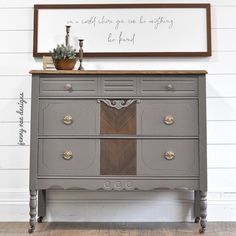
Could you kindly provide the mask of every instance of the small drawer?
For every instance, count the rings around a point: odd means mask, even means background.
[[[140,94],[144,96],[196,96],[198,93],[198,78],[196,77],[175,77],[171,76],[169,77],[153,76],[149,76],[141,79],[140,83]]]
[[[136,95],[137,85],[137,78],[134,76],[103,76],[101,79],[101,94],[107,96],[117,96],[132,95]]]
[[[169,136],[167,137],[184,136],[190,136],[194,137],[198,136],[198,100],[141,100],[141,103],[137,105],[138,129],[137,133],[140,135]]]
[[[172,139],[162,140],[144,139],[138,141],[138,175],[145,176],[198,176],[199,174],[198,144],[198,140],[170,140]]]
[[[93,76],[86,76],[82,77],[64,77],[60,78],[56,77],[44,77],[40,78],[40,96],[72,96],[97,95],[98,91],[98,79]]]
[[[42,135],[94,135],[99,133],[99,105],[96,100],[40,100],[40,106],[39,117],[40,115],[39,124],[39,134]]]
[[[38,175],[41,176],[97,176],[99,175],[99,140],[93,139],[40,139],[39,142],[39,150],[38,171]]]

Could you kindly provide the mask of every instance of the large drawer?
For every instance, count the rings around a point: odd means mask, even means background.
[[[39,125],[39,134],[42,135],[91,135],[100,133],[99,122],[99,105],[96,100],[40,100]]]
[[[190,76],[186,77],[180,76],[148,76],[141,78],[140,85],[140,89],[139,91],[142,96],[197,96],[198,92],[198,77]]]
[[[86,96],[84,95],[92,96],[97,94],[98,92],[98,81],[97,77],[93,76],[89,76],[75,77],[71,76],[67,77],[63,77],[42,77],[40,80],[40,96]]]
[[[99,158],[99,140],[93,139],[39,139],[38,171],[38,175],[41,176],[45,175],[48,176],[98,176],[100,171]]]
[[[140,104],[138,104],[137,109],[137,117],[139,126],[137,132],[140,135],[168,136],[170,137],[181,136],[198,136],[198,100],[142,100]]]
[[[138,140],[138,159],[137,161],[138,165],[137,174],[143,176],[199,176],[199,168],[198,145],[198,140],[184,140],[170,139],[162,140],[146,139]]]

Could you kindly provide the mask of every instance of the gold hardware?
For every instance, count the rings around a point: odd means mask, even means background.
[[[164,156],[166,160],[173,160],[175,156],[175,153],[172,151],[168,151],[164,153]]]
[[[69,125],[73,123],[73,119],[71,115],[66,115],[63,119],[64,124]]]
[[[165,117],[163,121],[166,125],[172,125],[174,122],[174,117],[172,115],[169,115],[165,116]]]
[[[72,89],[72,85],[68,83],[69,84],[65,84],[64,88],[67,90],[71,90]]]
[[[66,160],[68,160],[72,159],[73,155],[72,151],[67,151],[69,150],[65,151],[63,154],[63,158]]]
[[[168,84],[166,87],[167,90],[172,90],[173,89],[173,85],[172,84]]]

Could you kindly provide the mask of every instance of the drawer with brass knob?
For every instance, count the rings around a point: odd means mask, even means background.
[[[76,135],[94,135],[99,133],[99,105],[96,100],[41,100],[40,103],[40,114],[39,131],[40,135]]]
[[[138,134],[141,135],[170,136],[169,137],[177,136],[198,137],[198,100],[187,100],[141,100],[141,103],[137,107],[137,112],[138,122],[140,125],[138,128]]]
[[[99,161],[99,141],[95,139],[85,140],[87,139],[43,139],[39,141],[39,159],[38,174],[44,176],[42,175],[47,175],[51,176],[55,175],[78,176],[84,176],[88,175],[95,176],[93,175],[99,176],[100,172],[98,161]]]
[[[194,76],[192,77],[187,77],[189,78],[183,77],[184,78],[178,77],[178,78],[174,76],[165,77],[159,76],[160,77],[152,76],[147,76],[149,77],[142,78],[141,81],[140,91],[141,95],[146,96],[197,96],[198,92],[198,85],[197,80]]]
[[[98,87],[98,81],[96,77],[87,76],[87,77],[68,77],[65,76],[64,78],[46,77],[45,77],[40,80],[40,96],[44,96],[48,97],[53,96],[53,97],[62,96],[75,96],[96,95],[98,91],[97,89]]]
[[[166,139],[164,140],[146,139],[138,141],[139,153],[137,162],[138,164],[138,175],[142,175],[146,176],[150,175],[161,176],[198,176],[199,174],[198,139],[182,139],[184,140],[176,139]]]

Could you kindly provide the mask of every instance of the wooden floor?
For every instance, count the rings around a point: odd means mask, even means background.
[[[198,232],[199,227],[198,224],[190,223],[43,223],[37,225],[35,233],[31,234],[33,236],[101,236],[184,236],[199,235]],[[234,223],[208,223],[207,227],[207,231],[204,235],[219,236],[223,235],[230,236],[236,236],[236,222]],[[14,236],[29,235],[27,231],[28,223],[12,223],[14,222],[9,223],[1,222],[0,225],[0,236]]]
[[[185,236],[198,235],[198,224],[190,223],[41,223],[43,224],[38,224],[35,233],[31,236]],[[236,236],[236,222],[234,223],[208,223],[208,227],[205,235],[218,236]],[[8,223],[2,222],[0,225],[0,236],[22,236],[29,235],[27,232],[28,223],[12,223],[14,222]]]

